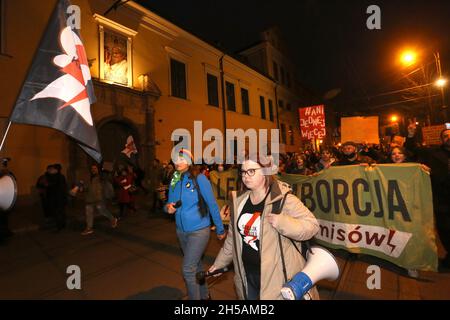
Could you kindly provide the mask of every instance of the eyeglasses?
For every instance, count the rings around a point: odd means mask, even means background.
[[[261,168],[250,168],[252,169],[244,170],[239,170],[239,174],[243,177],[247,174],[250,177],[254,176],[256,172],[256,170],[263,169]]]

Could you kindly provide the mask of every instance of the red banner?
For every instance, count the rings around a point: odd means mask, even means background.
[[[316,139],[323,139],[326,133],[325,124],[325,118],[324,105],[317,105],[304,108],[299,108],[300,125],[301,135],[302,139],[306,139],[310,140],[315,138]]]

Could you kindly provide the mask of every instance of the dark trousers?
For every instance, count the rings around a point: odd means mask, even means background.
[[[251,273],[247,273],[246,275],[247,279],[247,300],[259,300],[260,298],[260,274]]]
[[[135,212],[136,210],[134,206],[134,203],[130,202],[128,203],[119,203],[120,214],[118,215],[122,218],[123,217],[125,213],[125,209],[127,208]]]
[[[66,216],[65,207],[63,206],[61,207],[56,207],[49,209],[51,217],[54,219],[56,226],[57,229],[59,230],[65,228],[66,224]]]

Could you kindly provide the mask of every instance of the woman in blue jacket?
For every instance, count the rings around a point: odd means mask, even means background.
[[[169,188],[168,202],[165,207],[165,211],[171,214],[175,214],[177,236],[179,240],[184,256],[183,261],[183,276],[186,283],[189,299],[194,300],[209,299],[208,289],[206,283],[199,284],[196,279],[196,273],[204,270],[201,259],[209,240],[210,232],[210,214],[216,227],[217,238],[221,240],[225,238],[225,232],[220,215],[220,211],[214,196],[210,182],[203,174],[197,174],[192,164],[192,155],[187,149],[182,149],[179,154],[178,158],[175,162],[176,171],[173,176]]]

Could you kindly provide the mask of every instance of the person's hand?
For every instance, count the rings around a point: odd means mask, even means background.
[[[212,266],[208,269],[208,273],[209,271],[210,273],[215,271],[217,269],[214,265]],[[214,277],[218,277],[222,275],[224,273],[220,273],[213,275]]]
[[[266,218],[267,218],[268,222],[275,228],[277,229],[279,222],[279,216],[281,215],[277,214],[269,213]]]
[[[220,234],[217,234],[217,238],[218,240],[222,240],[225,239],[226,235],[226,232],[223,232],[225,233],[218,235]]]
[[[175,213],[177,209],[175,208],[174,207],[175,203],[171,202],[173,203],[168,203],[166,206],[166,210],[169,214],[173,214]]]
[[[368,167],[370,165],[367,163],[360,163],[359,165],[364,167]]]
[[[415,135],[417,127],[416,122],[416,118],[412,118],[414,119],[408,119],[409,123],[408,128],[407,126],[408,133],[408,137],[413,137]]]
[[[106,51],[105,64],[110,65],[111,61],[111,53],[108,51]]]
[[[431,168],[427,166],[424,164],[420,164],[422,170],[423,170],[428,174],[432,173],[431,172]]]

